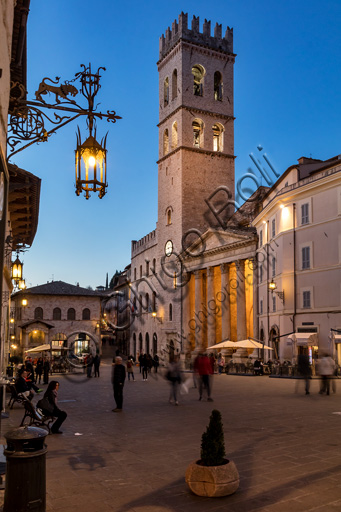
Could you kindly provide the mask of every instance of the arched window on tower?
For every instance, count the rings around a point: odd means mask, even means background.
[[[146,311],[148,314],[149,310],[149,304],[150,306],[149,301],[149,293],[146,293]]]
[[[172,100],[174,100],[177,96],[177,87],[178,89],[177,82],[177,69],[174,69],[172,76]]]
[[[82,320],[90,320],[90,310],[89,308],[85,308],[84,310],[83,308],[82,315]]]
[[[172,136],[171,147],[173,151],[178,145],[178,133],[177,122],[175,121],[172,126]]]
[[[192,73],[194,78],[193,85],[193,91],[194,95],[199,96],[203,96],[203,86],[204,80],[205,70],[201,65],[197,64],[192,67]]]
[[[218,101],[222,101],[223,99],[223,84],[221,72],[217,71],[214,73],[214,99]]]
[[[213,151],[215,151],[219,152],[223,151],[223,127],[221,124],[217,123],[218,124],[213,125],[212,129],[213,131]]]
[[[166,107],[168,105],[169,101],[169,80],[167,76],[164,82],[164,107]]]
[[[168,208],[167,213],[167,225],[170,225],[172,223],[172,219],[171,217],[172,215],[171,208]]]
[[[172,304],[171,302],[169,305],[169,321],[172,321],[173,317],[173,313]]]
[[[168,154],[169,150],[169,136],[168,129],[165,129],[163,136],[163,154],[166,155]]]
[[[193,134],[193,146],[198,148],[202,147],[203,141],[203,123],[200,119],[196,119],[192,122]]]
[[[155,274],[156,270],[156,260],[154,257],[153,262],[153,271]]]

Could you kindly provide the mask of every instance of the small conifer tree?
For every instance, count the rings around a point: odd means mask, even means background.
[[[226,463],[225,454],[225,449],[223,427],[221,413],[217,410],[213,410],[211,414],[209,424],[202,436],[201,449],[201,464],[205,466],[218,466]]]

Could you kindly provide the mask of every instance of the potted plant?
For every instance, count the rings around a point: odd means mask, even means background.
[[[209,424],[202,436],[201,449],[201,459],[189,465],[186,472],[186,482],[193,493],[200,496],[213,497],[225,496],[233,493],[239,488],[239,476],[238,471],[233,461],[226,459],[225,454],[224,435],[221,414],[218,410],[213,410],[211,414]]]

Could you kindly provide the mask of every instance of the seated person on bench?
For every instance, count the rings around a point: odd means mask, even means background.
[[[15,383],[16,392],[22,396],[23,396],[29,400],[32,400],[34,394],[33,390],[38,393],[43,391],[37,387],[30,379],[27,371],[25,368],[21,368],[18,373],[18,376]]]
[[[59,382],[55,381],[51,381],[48,386],[47,390],[44,394],[44,398],[42,402],[46,400],[47,402],[48,408],[44,408],[42,403],[41,406],[43,413],[47,416],[52,416],[57,418],[51,428],[51,433],[56,434],[62,434],[62,431],[59,431],[60,427],[67,417],[67,412],[63,411],[57,406],[57,402],[59,386]],[[40,407],[40,402],[38,402],[38,407]]]

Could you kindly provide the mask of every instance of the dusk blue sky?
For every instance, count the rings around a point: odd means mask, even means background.
[[[140,238],[154,229],[157,221],[158,100],[158,76],[156,63],[158,59],[159,38],[183,10],[191,21],[193,15],[200,15],[200,31],[205,18],[211,21],[212,29],[217,21],[223,25],[223,34],[227,26],[234,27],[235,77],[235,132],[236,178],[240,177],[250,168],[257,172],[248,156],[250,152],[257,153],[257,145],[261,144],[278,172],[282,173],[301,156],[326,159],[341,153],[340,132],[340,61],[341,39],[339,25],[341,7],[339,1],[266,1],[240,0],[213,2],[203,1],[142,2],[133,0],[126,3],[113,0],[61,0],[57,3],[35,0],[31,4],[28,26],[28,92],[31,100],[42,78],[60,76],[63,81],[72,79],[82,63],[106,67],[101,80],[102,87],[97,97],[101,110],[114,110],[124,118],[113,125],[100,120],[97,131],[99,140],[108,131],[108,192],[102,200],[93,194],[89,201],[75,195],[74,180],[74,155],[77,121],[54,134],[48,142],[33,146],[13,158],[13,162],[40,177],[42,184],[38,230],[32,248],[24,254],[24,273],[28,286],[34,286],[53,279],[95,287],[105,283],[106,272],[111,277],[116,269],[121,270],[130,262],[131,240]],[[78,122],[84,139],[86,133],[84,120]]]

